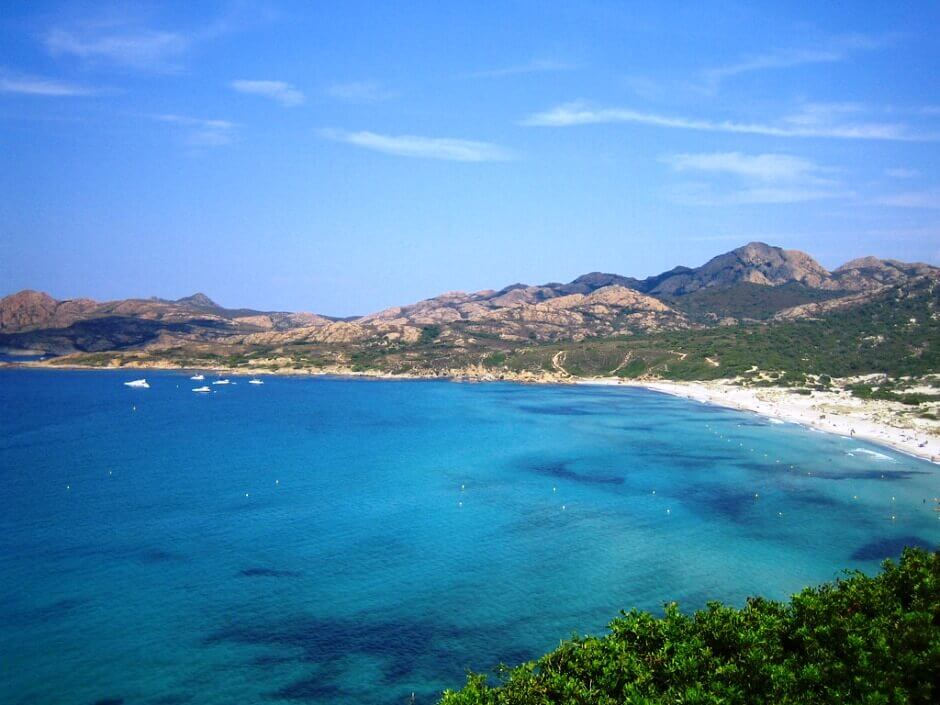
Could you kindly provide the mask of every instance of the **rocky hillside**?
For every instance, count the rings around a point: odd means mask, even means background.
[[[763,320],[811,317],[862,304],[878,292],[922,279],[940,279],[940,268],[869,257],[853,260],[830,272],[805,253],[754,242],[713,258],[700,267],[678,267],[644,280],[596,271],[567,282],[536,285],[515,284],[501,289],[470,293],[454,292],[345,321],[310,313],[271,312],[224,308],[202,293],[171,301],[157,298],[98,302],[87,299],[57,300],[41,292],[25,291],[0,299],[0,350],[38,350],[57,354],[137,348],[164,350],[214,344],[272,348],[295,345],[374,346],[405,346],[431,341],[466,350],[493,340],[518,344],[652,333]]]
[[[77,299],[66,301],[57,301],[46,293],[29,290],[23,291],[0,299],[0,333],[13,333],[43,328],[64,328],[83,318],[97,307],[96,302],[86,299]]]
[[[692,269],[680,267],[644,281],[639,289],[655,295],[678,296],[692,293],[701,289],[730,286],[744,282],[767,286],[776,286],[788,283],[798,283],[813,289],[841,289],[829,273],[810,256],[796,250],[785,250],[757,242],[753,242],[716,257],[700,267]]]
[[[249,309],[227,309],[218,305],[203,293],[172,301],[156,298],[97,302],[90,299],[57,300],[45,293],[26,290],[0,299],[0,349],[41,351],[54,354],[127,348],[157,344],[171,344],[198,341],[207,342],[230,336],[270,330],[287,330],[304,326],[329,324],[333,319],[308,313],[262,312]]]
[[[66,328],[77,322],[106,317],[119,317],[171,323],[205,320],[264,329],[282,329],[328,322],[333,319],[308,313],[262,312],[249,309],[228,309],[221,307],[204,294],[199,293],[173,301],[158,298],[121,300],[106,302],[98,302],[88,299],[57,300],[45,293],[29,290],[25,290],[0,299],[0,333],[16,333],[41,329]]]
[[[686,327],[688,323],[683,315],[657,299],[618,284],[599,286],[578,285],[574,283],[567,285],[552,284],[537,286],[513,285],[497,292],[485,291],[472,294],[451,293],[403,307],[396,307],[363,317],[355,322],[360,325],[394,325],[418,327],[436,326],[472,334],[501,337],[508,340],[582,338],[590,336]]]
[[[906,263],[895,260],[885,260],[872,257],[863,257],[849,262],[836,269],[832,274],[834,279],[842,289],[852,291],[865,291],[885,286],[899,285],[920,277],[937,277],[938,268],[922,263]]]
[[[567,329],[570,337],[608,334],[615,331],[644,331],[682,327],[690,324],[689,317],[704,324],[711,322],[735,323],[743,319],[762,319],[800,305],[862,293],[873,292],[924,276],[940,277],[940,269],[924,264],[909,264],[870,257],[854,260],[830,273],[806,253],[754,242],[713,258],[697,269],[681,266],[643,280],[609,273],[591,272],[569,282],[536,285],[514,284],[500,290],[471,293],[452,292],[407,306],[395,307],[357,319],[360,324],[380,322],[414,326],[471,324],[487,333],[519,337],[534,333],[538,339],[556,338]],[[594,309],[601,319],[589,322],[589,316],[567,318],[550,312],[591,306],[591,300],[567,299],[572,296],[589,297],[603,288],[618,294],[606,297],[607,310]],[[516,325],[525,320],[537,324],[534,330]],[[625,317],[642,311],[655,315]]]
[[[913,277],[928,275],[936,276],[940,269],[921,263],[905,263],[894,260],[883,260],[873,257],[865,257],[853,260],[830,272],[825,269],[808,254],[795,250],[787,250],[758,242],[751,243],[717,256],[698,268],[679,267],[634,283],[631,288],[656,296],[676,297],[691,294],[702,289],[731,287],[743,283],[774,287],[789,284],[799,284],[811,289],[846,292],[872,290],[887,285],[899,284]],[[587,277],[617,276],[593,274]]]

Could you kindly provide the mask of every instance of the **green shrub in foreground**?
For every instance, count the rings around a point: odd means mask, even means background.
[[[486,676],[471,674],[463,690],[444,693],[441,705],[529,705],[551,703],[612,705],[616,703],[657,704],[770,704],[863,703],[867,705],[938,702],[940,674],[940,553],[906,548],[898,565],[886,560],[882,572],[873,578],[856,571],[833,583],[803,590],[786,603],[752,597],[741,610],[714,603],[692,615],[683,615],[675,605],[668,605],[664,618],[634,610],[612,621],[607,636],[571,639],[538,660],[512,669],[501,669],[499,685],[489,686]]]

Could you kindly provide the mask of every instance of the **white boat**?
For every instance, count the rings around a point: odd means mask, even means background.
[[[247,383],[255,385],[261,385],[265,383],[261,380],[257,379],[252,379]]]
[[[213,382],[211,383],[214,385],[226,385],[231,383],[228,379],[221,379]]]
[[[129,387],[136,388],[149,388],[150,386],[145,379],[132,380],[134,381],[125,382],[124,385]]]
[[[198,393],[207,393],[211,392],[211,391],[210,387],[206,386],[202,386],[202,387],[193,388],[192,391]]]
[[[204,380],[204,375],[200,374],[196,374],[196,375],[190,377],[191,380],[196,381],[200,381]]]

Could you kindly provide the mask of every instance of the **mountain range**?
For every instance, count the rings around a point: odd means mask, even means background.
[[[408,353],[409,349],[432,345],[452,357],[462,352],[471,357],[488,349],[558,342],[815,318],[863,304],[888,291],[926,284],[932,292],[940,277],[940,269],[931,265],[863,257],[828,271],[806,253],[754,242],[717,256],[697,268],[681,266],[644,279],[599,272],[585,274],[568,283],[520,284],[471,293],[455,292],[366,315],[342,319],[314,313],[275,312],[221,307],[202,293],[175,300],[153,298],[98,302],[88,299],[57,300],[42,292],[24,291],[0,299],[0,350],[38,352],[55,355],[136,351],[179,360],[229,358],[310,359],[338,365],[352,365],[368,351]]]

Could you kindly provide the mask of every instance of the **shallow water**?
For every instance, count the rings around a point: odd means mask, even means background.
[[[600,632],[620,608],[657,610],[669,599],[690,610],[716,598],[739,605],[751,593],[780,598],[852,566],[871,572],[905,543],[938,544],[940,523],[930,504],[939,487],[935,466],[876,446],[639,389],[274,378],[257,387],[244,380],[199,396],[185,374],[147,372],[150,390],[123,387],[142,372],[5,371],[0,379],[0,703],[406,703],[433,703],[442,688],[461,686],[466,669],[482,670],[535,657],[574,632]]]

